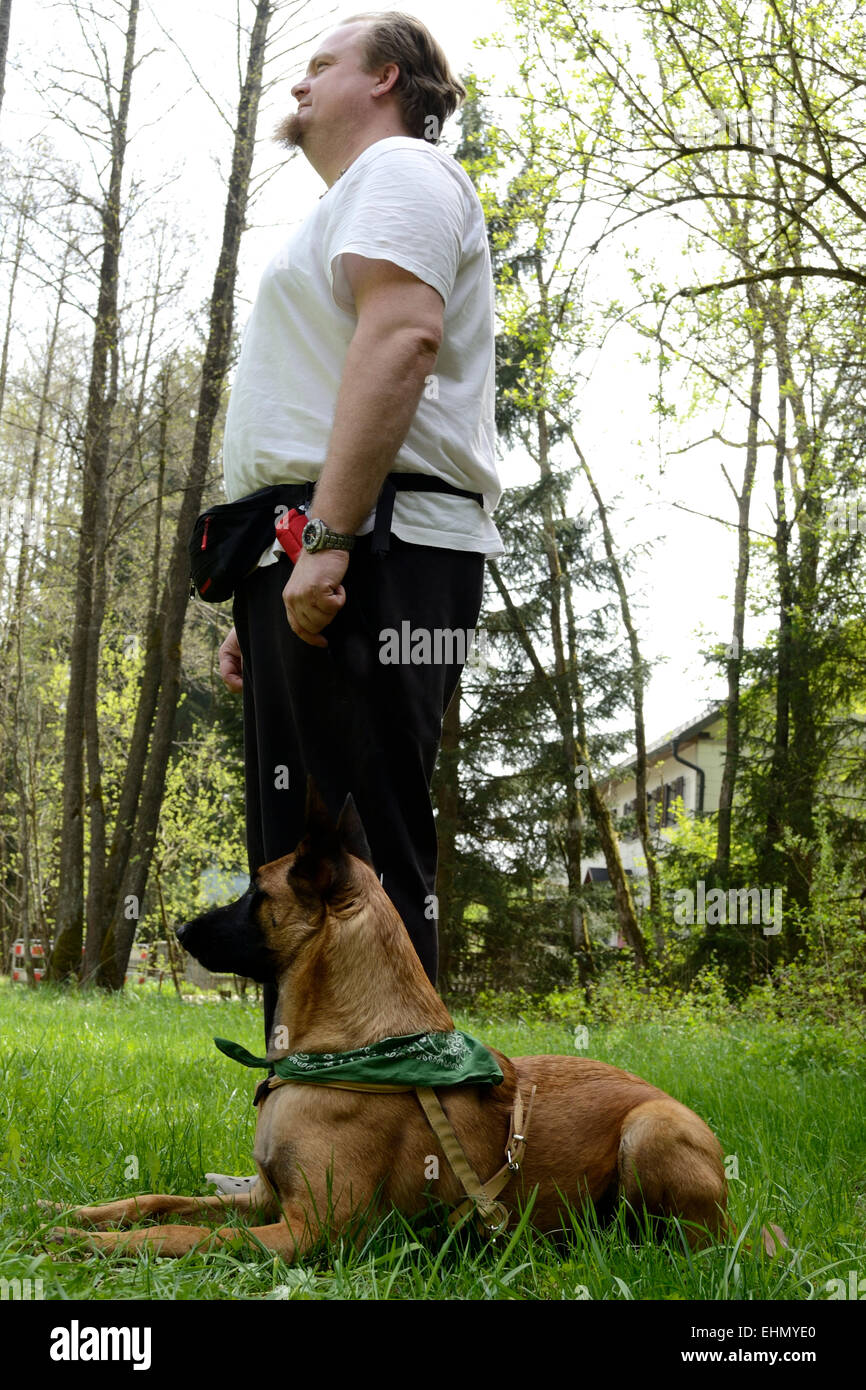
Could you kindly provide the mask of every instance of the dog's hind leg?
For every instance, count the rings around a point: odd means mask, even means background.
[[[252,1192],[202,1197],[165,1194],[145,1194],[104,1204],[77,1209],[69,1214],[76,1224],[99,1228],[133,1225],[150,1217],[177,1216],[195,1216],[209,1220],[221,1218],[228,1209],[265,1217],[276,1214],[277,1208],[272,1192],[260,1180]],[[43,1204],[56,1211],[66,1209],[58,1204]]]
[[[651,1216],[678,1217],[682,1223],[690,1246],[696,1249],[725,1235],[727,1190],[721,1147],[710,1129],[697,1115],[675,1100],[668,1098],[644,1102],[630,1111],[623,1122],[618,1156],[619,1190],[635,1211],[645,1211]]]

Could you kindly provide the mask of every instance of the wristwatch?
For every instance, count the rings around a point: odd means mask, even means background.
[[[312,554],[324,550],[333,549],[351,551],[355,543],[355,536],[341,534],[330,529],[324,521],[317,518],[309,521],[304,529],[302,536],[302,544],[305,551]]]

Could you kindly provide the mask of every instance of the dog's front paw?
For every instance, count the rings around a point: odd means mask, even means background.
[[[45,1236],[46,1241],[53,1244],[65,1244],[71,1241],[91,1241],[91,1233],[76,1227],[51,1227]]]

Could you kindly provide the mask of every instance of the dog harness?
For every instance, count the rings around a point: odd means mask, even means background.
[[[390,1037],[365,1047],[342,1053],[295,1053],[273,1060],[254,1056],[239,1044],[215,1037],[216,1046],[226,1055],[246,1066],[267,1068],[270,1074],[255,1090],[254,1105],[263,1103],[274,1088],[288,1084],[307,1084],[372,1093],[414,1093],[467,1197],[450,1215],[449,1224],[455,1224],[473,1212],[483,1232],[499,1235],[508,1225],[509,1212],[496,1198],[518,1171],[523,1157],[536,1088],[533,1084],[526,1114],[518,1087],[511,1110],[504,1165],[483,1184],[470,1163],[439,1100],[436,1088],[484,1084],[502,1084],[503,1073],[487,1048],[466,1033],[454,1030]]]

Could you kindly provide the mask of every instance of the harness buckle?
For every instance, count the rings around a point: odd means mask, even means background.
[[[507,1227],[509,1220],[509,1212],[501,1202],[493,1201],[482,1214],[479,1207],[478,1215],[480,1224],[494,1236],[501,1234]]]

